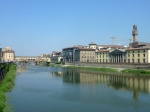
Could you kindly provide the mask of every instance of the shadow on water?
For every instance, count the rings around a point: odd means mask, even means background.
[[[109,87],[111,87],[117,90],[122,90],[129,91],[133,92],[133,97],[136,101],[138,99],[139,95],[139,93],[149,94],[150,92],[150,77],[146,76],[146,77],[139,76],[121,75],[102,74],[96,73],[90,73],[84,72],[73,70],[72,69],[65,72],[63,72],[63,82],[69,83],[73,83],[90,84],[101,83],[105,84]]]

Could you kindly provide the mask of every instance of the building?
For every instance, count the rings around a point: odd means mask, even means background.
[[[97,50],[95,54],[96,54],[95,58],[96,56],[96,62],[105,63],[109,62],[114,63],[125,63],[126,59],[125,60],[126,55],[126,51],[127,47],[125,46],[111,45],[105,45],[105,47],[101,48],[99,49],[101,50]]]
[[[134,24],[132,33],[133,37],[133,42],[131,43],[129,43],[129,47],[124,46],[112,45],[98,45],[97,47],[98,49],[95,54],[96,56],[95,55],[96,59],[96,62],[104,63],[108,62],[115,63],[150,63],[150,43],[142,42],[138,42],[138,32],[136,24],[135,26]]]
[[[42,54],[40,57],[42,61],[49,62],[51,62],[50,55],[46,54]]]
[[[89,48],[79,48],[75,50],[75,62],[95,62],[95,49]]]
[[[71,47],[65,48],[62,50],[63,54],[63,61],[64,63],[69,62],[75,62],[75,51],[80,48],[85,48],[82,46],[75,46]]]
[[[51,63],[62,63],[63,59],[63,55],[62,52],[57,51],[53,51],[50,58],[51,58]]]
[[[138,34],[137,25],[133,25],[133,29],[132,34],[133,38],[133,42],[129,43],[129,47],[121,45],[98,45],[92,42],[88,45],[90,46],[77,46],[66,48],[63,49],[63,56],[64,62],[90,62],[107,63],[150,63],[150,43],[142,42],[138,42]]]
[[[3,61],[7,62],[14,61],[15,57],[15,52],[9,47],[5,47],[4,51],[2,53],[3,57]]]
[[[133,38],[133,42],[131,43],[129,43],[129,48],[126,50],[127,52],[126,56],[128,64],[129,63],[150,63],[150,43],[142,42],[138,42],[138,34],[137,25],[134,25],[133,28],[132,34]]]
[[[150,48],[130,48],[128,49],[127,50],[127,57],[126,55],[127,59],[127,62],[130,63],[150,63]]]
[[[100,50],[95,52],[96,62],[101,63],[101,62],[104,63],[109,62],[109,50]]]

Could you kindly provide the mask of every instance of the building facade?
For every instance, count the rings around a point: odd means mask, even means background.
[[[95,62],[96,61],[95,58],[95,49],[87,48],[78,48],[80,49],[76,49],[75,52],[75,62]]]
[[[150,48],[131,48],[127,50],[127,56],[126,54],[127,60],[127,62],[130,63],[150,63]]]
[[[39,58],[41,57],[39,56],[15,56],[15,61],[35,61]]]
[[[54,51],[53,51],[50,58],[51,58],[51,63],[62,63],[63,59],[62,52]]]
[[[69,62],[75,62],[76,61],[75,58],[75,51],[80,48],[83,48],[83,46],[75,46],[71,47],[65,48],[62,50],[63,54],[63,61],[64,63]]]
[[[92,42],[88,45],[90,46],[78,46],[66,48],[63,49],[63,57],[65,62],[90,62],[107,63],[150,63],[150,43],[142,42],[138,42],[138,34],[137,25],[133,25],[132,35],[133,37],[133,42],[129,43],[129,47],[121,45],[98,45]]]
[[[42,54],[40,57],[42,60],[43,61],[47,62],[51,62],[50,55],[48,54]]]
[[[108,60],[110,60],[109,57],[109,50],[100,50],[95,52],[96,62],[101,63],[111,62]]]
[[[9,47],[5,47],[5,48],[2,54],[3,56],[3,61],[7,62],[14,61],[15,57],[15,52]]]

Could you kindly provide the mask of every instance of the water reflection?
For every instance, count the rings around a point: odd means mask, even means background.
[[[113,87],[115,89],[125,90],[132,91],[133,93],[133,97],[134,99],[138,99],[139,93],[139,92],[146,93],[150,93],[150,77],[131,76],[129,75],[119,75],[103,74],[89,73],[76,71],[74,70],[69,70],[63,73],[63,80],[64,82],[77,83],[87,84],[91,83],[89,84],[100,83],[104,83],[108,85],[109,87]]]
[[[149,77],[135,77],[127,75],[126,76],[120,75],[115,74],[115,75],[110,74],[90,73],[82,72],[65,68],[54,67],[34,66],[27,66],[27,72],[26,68],[20,69],[22,75],[17,75],[16,81],[16,85],[12,91],[7,93],[8,97],[11,97],[6,101],[13,105],[13,111],[16,112],[51,112],[49,111],[56,112],[92,112],[90,111],[97,112],[103,111],[108,112],[149,112],[150,97],[148,93],[150,93],[149,85]],[[137,98],[139,100],[133,100]]]
[[[80,72],[78,72],[73,70],[69,70],[63,73],[63,81],[66,82],[76,83],[80,83]]]
[[[27,71],[27,66],[22,65],[24,66],[20,65],[22,66],[17,66],[17,73],[23,73]]]
[[[64,73],[60,71],[58,72],[51,72],[52,76],[62,76],[63,74]]]

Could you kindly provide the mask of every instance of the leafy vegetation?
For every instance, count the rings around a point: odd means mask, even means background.
[[[110,68],[105,68],[91,67],[77,66],[67,66],[67,68],[69,68],[81,70],[85,70],[88,71],[86,70],[91,71],[95,71],[99,72],[97,71],[104,72],[118,72],[127,73],[131,73],[137,75],[145,75],[143,74],[147,75],[150,74],[150,70],[145,70],[131,69],[126,69],[119,71],[121,70]]]
[[[53,63],[50,63],[49,66],[54,67],[61,67],[62,66],[61,63],[55,63],[57,64]]]
[[[143,70],[131,69],[125,69],[120,72],[128,73],[131,73],[139,75],[142,74],[150,74],[150,70]]]
[[[8,71],[4,79],[0,85],[0,112],[3,112],[4,107],[5,109],[6,102],[5,104],[6,98],[6,92],[11,91],[12,87],[13,89],[14,83],[14,82],[16,74],[16,65],[11,65],[9,69],[9,65],[6,65],[6,68],[4,69],[8,70]]]
[[[117,72],[117,69],[109,68],[103,68],[93,67],[89,67],[75,66],[67,66],[67,68],[72,68],[81,70],[82,69],[83,70],[96,71],[109,72]]]

